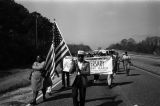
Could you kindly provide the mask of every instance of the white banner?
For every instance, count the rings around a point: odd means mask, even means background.
[[[102,57],[91,57],[84,59],[90,63],[90,71],[91,73],[89,74],[112,74],[113,72],[112,73],[113,68],[112,57],[110,56],[106,56]]]
[[[63,61],[63,71],[68,72],[69,72],[70,69],[72,65],[72,58],[68,56],[64,58]]]

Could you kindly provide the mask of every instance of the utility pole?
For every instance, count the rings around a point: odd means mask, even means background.
[[[36,21],[35,19],[36,23],[36,27],[35,31],[36,30],[35,36],[35,40],[36,52],[38,49],[38,38],[37,34],[38,36],[37,27],[37,19],[38,17],[36,13]]]

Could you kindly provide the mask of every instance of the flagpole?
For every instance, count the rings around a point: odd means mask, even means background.
[[[62,33],[59,28],[58,25],[57,23],[56,25],[56,20],[54,18],[54,22],[56,26],[57,24],[57,28],[58,28],[61,35],[62,39],[63,38],[64,42],[65,42],[65,41],[62,35]],[[67,45],[67,48],[71,57],[73,57],[68,47]]]

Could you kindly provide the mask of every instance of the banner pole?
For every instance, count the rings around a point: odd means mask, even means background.
[[[58,25],[55,20],[54,18],[54,22],[59,30],[59,31],[61,35],[62,39],[63,38],[64,42],[65,42],[65,41],[62,35],[62,33],[59,27],[58,26]],[[73,57],[67,45],[66,43],[66,45],[68,50],[71,57]]]

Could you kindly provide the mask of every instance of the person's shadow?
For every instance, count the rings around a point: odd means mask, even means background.
[[[105,82],[101,82],[101,80],[97,81],[98,82],[94,82],[91,80],[89,81],[88,82],[88,86],[86,87],[97,86],[107,86],[107,83]]]
[[[47,99],[46,100],[45,102],[56,100],[61,99],[68,98],[72,98],[72,93],[61,93],[63,94],[58,94],[54,96]]]
[[[129,74],[129,76],[139,76],[141,74]]]
[[[115,74],[119,75],[122,74],[126,74],[126,72],[122,71],[124,72],[120,71],[122,72],[119,71]]]
[[[71,87],[67,87],[65,88],[61,88],[57,90],[52,90],[49,94],[48,92],[49,96],[51,96],[56,93],[59,93],[64,91],[71,90],[73,88]]]
[[[113,101],[105,102],[99,105],[96,106],[117,106],[123,102],[122,100],[117,100],[119,101]]]
[[[130,81],[126,82],[116,82],[112,83],[112,87],[120,86],[129,84],[133,83],[133,81]]]
[[[89,80],[88,83],[88,87],[95,86],[108,86],[107,81],[106,79],[99,79],[99,82],[94,83],[92,80]],[[112,87],[124,85],[133,83],[133,81],[129,81],[127,82],[114,82],[112,83]],[[135,74],[135,76],[138,75],[140,74]],[[133,75],[134,77],[134,74]]]
[[[114,100],[118,97],[116,96],[112,96],[110,97],[98,98],[86,100],[86,103],[89,102],[101,100],[105,100],[107,101],[101,104],[96,106],[117,106],[124,101],[120,100],[116,101]]]

